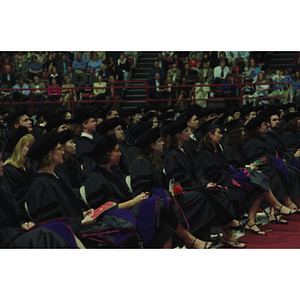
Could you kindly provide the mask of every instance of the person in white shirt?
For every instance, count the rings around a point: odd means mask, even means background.
[[[230,70],[228,66],[226,66],[226,62],[224,60],[220,62],[220,65],[214,68],[214,84],[218,84],[222,83],[224,79],[225,79],[227,74],[228,74]]]

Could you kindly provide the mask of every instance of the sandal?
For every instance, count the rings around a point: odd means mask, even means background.
[[[256,226],[255,222],[254,224],[250,225],[248,224],[246,225],[250,228],[245,228],[245,232],[253,233],[257,235],[267,235],[267,233],[261,230],[255,231],[254,229],[250,229],[254,226]]]
[[[277,219],[270,221],[268,222],[271,223],[284,225],[288,225],[289,223],[288,221],[281,218],[277,216],[274,217]]]
[[[231,240],[224,237],[221,238],[221,241],[224,245],[225,246],[229,248],[240,249],[246,248],[246,245],[242,246],[240,246],[241,244],[239,241],[235,240]],[[225,239],[225,241],[222,240],[223,239]]]
[[[295,205],[292,209],[294,211],[295,210],[294,214],[295,213],[296,214],[300,214],[300,208],[299,210],[298,206]]]
[[[281,207],[278,209],[274,209],[274,216],[281,215],[289,215],[287,216],[294,214],[292,213],[296,213],[298,208],[297,207],[290,210],[291,211],[287,214],[281,212],[281,210],[283,206],[282,204]]]
[[[186,248],[188,249],[192,249],[197,239],[196,237],[192,244],[188,245],[190,244],[185,244]],[[205,242],[204,248],[202,249],[210,249],[212,247],[213,243],[207,247],[207,246],[209,243],[210,242]]]
[[[238,230],[243,229],[246,224],[248,223],[249,219],[250,218],[245,218],[247,219],[239,220],[239,225],[237,226],[230,226],[228,225],[223,227],[224,230],[229,229]]]

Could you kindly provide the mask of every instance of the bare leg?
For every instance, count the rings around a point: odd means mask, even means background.
[[[291,201],[290,197],[288,196],[284,197],[283,200],[284,202],[286,207],[288,207],[288,208],[293,210],[293,213],[295,213],[298,209],[297,205]],[[299,202],[299,198],[294,201],[300,204]],[[281,212],[283,212],[282,210],[281,208]]]
[[[171,249],[172,245],[172,237],[170,237],[168,241],[163,245],[162,249]]]
[[[248,212],[249,221],[248,222],[245,226],[245,229],[248,230],[252,231],[257,234],[262,235],[266,235],[266,233],[265,232],[260,230],[255,224],[256,215],[261,202],[262,196],[260,196],[260,197],[256,199],[250,208]]]
[[[75,240],[77,245],[79,249],[87,249],[85,247],[79,239],[74,235]]]
[[[277,211],[281,210],[280,211],[281,213],[287,215],[290,213],[291,207],[286,207],[289,205],[293,205],[293,203],[287,195],[284,199],[285,204],[289,204],[285,206],[284,206],[278,201],[271,190],[272,189],[269,189],[270,193],[266,191],[262,194],[265,198],[270,204],[273,209],[271,211],[274,216],[274,209]],[[275,220],[275,217],[274,218]]]

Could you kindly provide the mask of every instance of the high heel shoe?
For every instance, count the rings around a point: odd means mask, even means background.
[[[221,243],[222,241],[223,245],[229,248],[241,249],[246,248],[246,244],[243,245],[245,246],[241,246],[242,242],[241,244],[238,240],[232,240],[228,239],[223,236],[221,239]],[[225,241],[222,240],[223,238]]]
[[[192,244],[185,244],[186,248],[191,249],[192,249],[197,239],[198,238],[195,238]],[[212,247],[213,243],[207,247],[207,246],[209,243],[210,242],[206,242],[203,249],[210,249]]]
[[[274,216],[281,215],[286,215],[288,216],[293,214],[297,212],[297,208],[292,209],[288,212],[290,213],[285,213],[281,212],[281,210],[283,206],[282,204],[281,207],[278,209],[274,209]]]
[[[250,218],[247,218],[239,221],[239,225],[237,226],[228,226],[228,225],[223,227],[224,230],[228,229],[239,230],[243,228],[244,228],[244,226],[248,223],[249,219]]]
[[[263,236],[267,235],[267,233],[261,230],[255,231],[254,229],[250,229],[257,224],[255,224],[255,223],[251,225],[247,224],[246,225],[250,228],[246,228],[245,226],[245,232],[248,233],[246,232],[251,233],[253,233],[257,235],[261,235]]]

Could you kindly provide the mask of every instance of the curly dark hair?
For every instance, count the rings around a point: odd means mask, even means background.
[[[228,145],[232,147],[236,150],[243,150],[244,148],[244,141],[243,141],[241,132],[243,131],[243,128],[237,128],[232,130],[231,130],[228,134],[225,141],[225,146]]]
[[[104,153],[99,152],[94,158],[95,163],[99,165],[104,165],[109,163],[110,161],[110,157],[112,152],[114,151],[115,147],[115,146],[111,148],[106,152]]]
[[[295,118],[291,120],[284,126],[283,130],[284,128],[284,132],[299,132],[300,130],[297,125],[298,120],[299,119]]]
[[[254,130],[247,131],[245,137],[245,141],[246,143],[249,139],[253,138],[257,138],[262,139],[260,134],[258,130],[256,129],[252,129]]]

